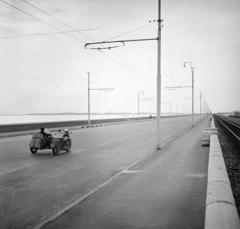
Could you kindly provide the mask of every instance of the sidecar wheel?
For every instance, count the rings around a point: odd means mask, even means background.
[[[30,147],[30,150],[32,154],[38,153],[37,152],[38,149],[33,147]]]
[[[60,147],[59,148],[59,143],[56,143],[55,147],[53,148],[52,149],[53,155],[55,156],[59,155]]]
[[[70,152],[72,144],[70,139],[69,141],[66,142],[66,152]]]

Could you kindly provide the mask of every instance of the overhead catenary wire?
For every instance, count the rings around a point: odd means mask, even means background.
[[[91,30],[91,28],[89,29],[82,29],[72,30],[68,30],[56,32],[50,32],[34,33],[24,34],[12,35],[0,37],[0,39],[5,39],[20,38],[24,37],[43,36],[54,35],[66,33],[66,34],[69,33],[75,33],[81,31],[87,31],[98,30],[93,28]]]
[[[37,6],[33,4],[26,0],[22,0],[23,2],[37,10],[38,10],[48,16],[55,20],[59,23],[65,26],[74,30],[74,28],[61,20],[53,16],[44,10]],[[146,78],[144,75],[145,75],[148,77],[150,76],[144,72],[135,65],[133,64],[128,60],[115,52],[114,52],[111,50],[114,55],[118,56],[118,58],[122,59],[128,65],[124,64],[124,66],[130,65],[130,67],[128,67],[128,69],[133,70],[133,68],[135,68],[134,72],[143,76]],[[128,34],[144,28],[150,26],[152,21],[149,21],[149,22],[141,26],[139,26],[126,32],[122,33],[111,38],[109,38],[109,40],[114,38]],[[93,41],[95,41],[94,39],[89,36],[85,34],[80,31],[77,32],[81,34],[81,35]],[[153,77],[151,76],[150,77],[153,81]],[[115,61],[117,61],[116,58]],[[142,72],[144,73],[139,73]],[[108,49],[107,47],[106,49]],[[137,72],[136,70],[137,68]]]
[[[122,59],[127,63],[128,63],[134,67],[134,68],[138,69],[140,68],[129,61],[129,60],[124,57],[123,57],[116,52],[112,50],[112,53]],[[142,70],[143,69],[140,69],[143,74],[141,72],[142,75],[147,76],[153,80],[155,81],[155,78]]]
[[[107,39],[105,39],[105,41],[109,41],[116,38],[126,35],[139,30],[149,26],[151,25],[148,21],[148,23],[143,25],[130,30],[123,33],[119,34]]]
[[[152,77],[147,76],[144,74],[140,72],[135,69],[134,68],[131,63],[131,65],[130,65],[123,62],[119,62],[119,60],[111,56],[107,55],[107,54],[102,52],[102,54],[103,54],[107,57],[113,60],[123,66],[134,72],[140,76],[144,78],[150,80],[148,79],[152,80],[152,83],[156,82],[154,81],[156,80]]]
[[[84,43],[84,41],[80,40],[79,39],[75,37],[70,35],[71,34],[65,33],[63,32],[65,31],[62,31],[58,28],[54,26],[53,25],[48,23],[41,19],[27,12],[4,0],[0,0],[0,2],[1,2],[19,11],[24,14],[33,18],[38,21],[39,21],[47,26],[48,26],[58,31],[59,32],[61,32],[67,36],[68,36],[82,43]]]
[[[58,28],[31,14],[23,10],[8,2],[4,0],[0,0],[0,2],[1,2],[23,13],[24,14],[29,16],[52,28],[53,28],[59,32],[65,34],[65,35],[70,37],[79,42],[84,43],[83,41],[69,34]],[[140,76],[144,76],[145,78],[153,80],[151,79],[154,79],[148,76],[145,76],[145,73],[140,73],[139,70],[133,69],[136,68],[133,64],[128,61],[127,65],[126,63],[118,62],[120,61],[112,56],[108,56],[106,53],[102,52],[100,52],[117,62],[123,66],[127,67],[130,70],[136,73]],[[70,28],[72,30],[76,30],[76,29],[62,21],[55,17],[51,15],[47,12],[43,10],[35,5],[25,0],[21,0],[28,5],[50,17],[66,27]],[[87,35],[79,31],[77,31],[77,33],[93,41],[95,41],[94,39]],[[118,58],[119,58],[123,60],[125,59],[118,54]]]
[[[68,28],[73,29],[71,30],[76,30],[75,28],[70,25],[59,19],[54,16],[53,16],[46,11],[39,7],[34,4],[30,3],[30,2],[25,0],[21,0],[21,1],[35,9],[41,12],[54,20]],[[77,32],[81,35],[89,39],[93,40],[92,38],[85,34],[80,32]]]
[[[70,25],[69,25],[61,20],[53,16],[44,10],[37,6],[33,4],[26,0],[21,0],[28,5],[29,5],[35,9],[38,10],[48,16],[55,20],[59,23],[69,28],[74,30],[74,28]],[[149,75],[145,73],[141,73],[139,72],[143,70],[141,70],[133,64],[128,61],[119,54],[117,54],[111,50],[114,54],[115,55],[116,55],[126,63],[128,64],[126,65],[125,63],[124,66],[130,65],[131,66],[127,68],[133,70],[133,68],[135,68],[134,72],[138,74],[141,74],[142,76],[147,75],[145,76],[149,77]],[[124,33],[125,34],[129,34],[130,33],[141,29],[150,25],[151,25],[151,21],[148,22],[148,23],[133,29]],[[85,34],[80,31],[78,33],[87,38],[93,41],[95,41],[94,39],[89,36]],[[115,37],[121,36],[124,34],[118,34],[120,35],[113,36]],[[153,77],[150,76],[150,77],[153,81]],[[113,37],[112,38],[109,39],[113,39]],[[137,72],[136,70],[137,68]]]

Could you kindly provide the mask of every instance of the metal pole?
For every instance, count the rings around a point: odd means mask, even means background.
[[[194,125],[194,67],[191,67],[192,73],[192,128]]]
[[[157,132],[157,149],[161,149],[160,144],[160,124],[161,106],[161,0],[158,0],[158,39],[157,56],[157,119],[156,123],[157,127],[156,126]]]
[[[139,96],[140,98],[140,93],[138,92],[138,119],[140,116],[140,101],[139,100],[140,100]]]
[[[202,91],[200,91],[200,114],[202,114]]]
[[[142,91],[138,91],[138,118],[140,118],[140,94],[143,94],[144,93],[143,89]]]
[[[87,72],[88,76],[88,127],[90,127],[90,72]]]

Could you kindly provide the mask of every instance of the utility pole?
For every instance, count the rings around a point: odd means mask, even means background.
[[[88,127],[90,127],[90,121],[91,123],[90,118],[90,112],[91,114],[90,109],[90,91],[93,90],[98,90],[103,91],[105,92],[115,90],[112,88],[91,88],[90,85],[90,74],[92,73],[88,72],[87,71],[88,79]]]
[[[192,128],[194,125],[194,69],[191,65],[192,79]]]
[[[140,118],[140,94],[141,94],[145,93],[142,91],[140,91],[136,94],[138,94],[138,118]]]
[[[85,48],[96,45],[101,45],[101,47],[93,47],[89,49],[103,50],[105,49],[110,50],[118,47],[120,46],[110,46],[110,45],[111,44],[116,43],[125,45],[125,43],[130,42],[146,41],[150,41],[157,40],[157,89],[157,105],[156,110],[157,108],[156,128],[156,147],[158,150],[161,149],[160,144],[160,125],[161,105],[161,26],[162,22],[161,17],[161,0],[158,0],[158,18],[157,23],[158,21],[158,27],[157,38],[134,39],[128,40],[105,41],[99,42],[95,42],[87,43],[85,44]],[[105,44],[109,44],[109,45],[108,47],[102,45],[107,45]]]
[[[194,67],[192,66],[192,62],[184,62],[184,67],[185,67],[189,64],[190,66],[192,78],[192,87],[191,85],[192,89],[192,128],[194,125]]]
[[[157,52],[157,124],[156,122],[157,130],[157,150],[159,150],[161,149],[160,144],[160,125],[161,107],[161,0],[158,0],[158,37],[157,41],[158,45]]]
[[[87,71],[88,77],[88,127],[90,127],[90,74],[92,73],[88,72]]]

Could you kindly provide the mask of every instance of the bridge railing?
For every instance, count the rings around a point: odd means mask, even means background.
[[[206,200],[205,223],[205,229],[211,229],[215,228],[222,229],[240,229],[240,223],[239,218],[234,199],[231,187],[225,164],[222,153],[222,151],[219,140],[217,135],[211,135],[210,138],[209,163],[208,170],[208,176],[207,195]],[[211,127],[215,128],[214,120],[212,119]]]

